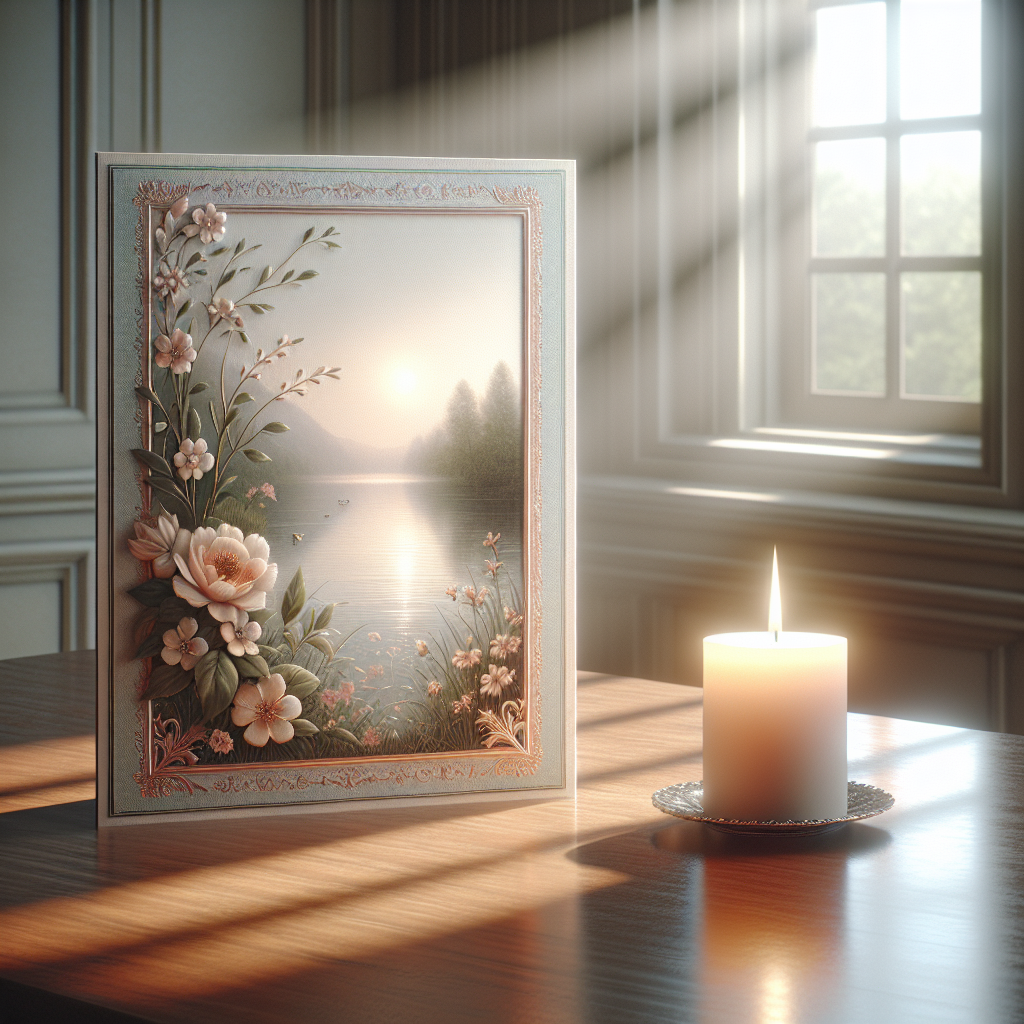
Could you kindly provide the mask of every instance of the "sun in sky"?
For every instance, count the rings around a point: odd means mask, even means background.
[[[395,392],[399,395],[404,396],[410,395],[416,389],[418,382],[416,373],[410,368],[406,366],[397,368],[392,375],[392,381]]]

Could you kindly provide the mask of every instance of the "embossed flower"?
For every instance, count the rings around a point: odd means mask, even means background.
[[[445,589],[445,594],[450,597],[454,601],[456,601],[458,596],[458,590],[457,586],[452,586]]]
[[[498,666],[490,664],[488,673],[481,676],[480,685],[480,693],[486,696],[500,697],[504,689],[514,684],[515,670],[510,670],[505,666]]]
[[[422,640],[416,640],[416,645],[417,651],[420,657],[426,657],[429,652],[428,644]]]
[[[501,537],[501,533],[494,535],[489,531],[486,538],[484,540],[482,546],[488,547],[492,549],[496,560],[498,556],[497,547],[497,542]]]
[[[507,623],[513,628],[521,627],[523,622],[523,615],[514,609],[504,606],[504,615]]]
[[[157,351],[154,357],[154,361],[158,367],[171,369],[174,374],[179,374],[189,371],[197,355],[192,343],[192,337],[176,327],[169,338],[162,334],[155,339],[154,346]]]
[[[438,696],[442,690],[441,684],[436,680],[431,680],[427,686],[427,693],[431,696]]]
[[[205,439],[200,438],[194,442],[186,437],[180,444],[178,452],[174,454],[173,461],[179,475],[184,481],[193,478],[197,481],[213,468],[215,461],[213,455],[207,451],[207,443]]]
[[[491,658],[506,658],[519,652],[522,641],[521,637],[498,634],[491,640],[489,653]]]
[[[214,729],[207,743],[214,752],[224,755],[231,753],[234,749],[233,738],[226,732],[219,729]]]
[[[243,537],[241,530],[228,524],[221,524],[220,528],[200,527],[191,535],[187,563],[183,556],[176,554],[175,561],[180,574],[173,579],[174,592],[194,607],[208,606],[211,615],[220,622],[233,621],[237,610],[249,611],[265,608],[267,594],[275,584],[278,570],[277,563],[267,563],[270,556],[268,542],[256,533]]]
[[[362,741],[364,746],[373,748],[379,745],[381,741],[381,736],[379,731],[373,726],[368,726],[363,734]]]
[[[213,241],[219,241],[224,237],[227,214],[223,212],[218,212],[214,204],[208,203],[205,208],[198,207],[193,210],[193,220],[198,227],[201,240],[203,244],[208,244]]]
[[[235,303],[225,297],[221,296],[216,298],[207,307],[211,328],[222,319],[241,329],[244,325],[242,318],[236,311]]]
[[[452,665],[458,669],[468,669],[480,664],[482,653],[481,649],[461,650],[456,650],[452,660]]]
[[[164,647],[161,651],[162,660],[169,665],[180,665],[183,670],[190,671],[198,661],[209,649],[207,641],[195,635],[198,630],[198,622],[190,617],[183,617],[175,629],[166,631],[163,636]]]
[[[175,553],[182,555],[187,551],[191,535],[189,531],[179,527],[177,516],[160,513],[153,527],[136,520],[134,527],[137,539],[127,539],[128,547],[132,554],[141,561],[152,563],[154,575],[159,578],[170,578],[175,574],[176,568],[174,558]]]
[[[262,636],[262,628],[260,624],[254,621],[249,621],[248,613],[237,608],[233,619],[222,623],[220,629],[221,636],[227,643],[227,651],[236,658],[245,655],[255,655],[259,654],[259,648],[255,641]]]
[[[190,286],[179,267],[171,269],[161,262],[158,274],[154,276],[152,284],[154,289],[161,298],[173,297],[176,299],[180,291]]]
[[[499,561],[485,560],[485,568],[487,572],[491,574],[493,578],[496,578],[498,569],[503,566],[503,562]]]
[[[264,747],[270,738],[279,744],[290,741],[294,736],[294,728],[290,721],[299,716],[303,707],[298,697],[286,693],[286,682],[280,674],[275,673],[261,678],[256,684],[244,683],[240,685],[235,695],[231,713],[232,722],[237,726],[248,726],[242,736],[250,746]]]

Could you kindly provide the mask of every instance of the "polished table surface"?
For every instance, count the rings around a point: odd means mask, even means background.
[[[851,714],[850,777],[892,791],[897,805],[882,816],[821,836],[741,840],[664,816],[650,805],[653,789],[701,777],[700,690],[581,672],[578,693],[579,793],[576,800],[427,807],[93,829],[92,656],[86,653],[0,662],[0,979],[0,1019],[56,1019],[52,1010],[31,1010],[31,1001],[70,997],[87,1020],[86,1006],[111,1008],[152,1021],[438,1022],[755,1022],[759,1023],[1024,1022],[1024,738]]]

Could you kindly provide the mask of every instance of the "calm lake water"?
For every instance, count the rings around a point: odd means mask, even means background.
[[[395,660],[396,675],[404,675],[401,667],[416,664],[415,640],[433,638],[444,629],[440,611],[453,612],[455,607],[444,591],[448,586],[487,585],[494,592],[494,584],[484,567],[484,560],[494,555],[481,543],[489,531],[502,534],[498,547],[504,567],[498,578],[505,604],[509,603],[507,569],[522,594],[522,511],[521,504],[456,487],[446,480],[400,475],[361,475],[282,480],[277,487],[278,502],[267,501],[267,539],[280,572],[272,603],[276,608],[296,568],[301,564],[308,594],[323,602],[345,602],[336,609],[331,625],[345,635],[359,627],[343,651],[365,670],[373,664],[388,664],[387,647],[399,647]],[[380,633],[382,642],[369,641],[367,632]]]

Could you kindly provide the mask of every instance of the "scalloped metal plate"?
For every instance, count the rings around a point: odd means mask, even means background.
[[[704,814],[702,804],[704,786],[702,781],[676,784],[657,791],[651,796],[654,806],[665,813],[688,820],[700,822],[720,831],[737,834],[760,835],[770,834],[798,835],[827,832],[838,828],[847,823],[875,816],[891,808],[895,798],[885,791],[873,786],[852,781],[848,783],[848,814],[834,819],[791,821],[743,821],[709,817]]]

